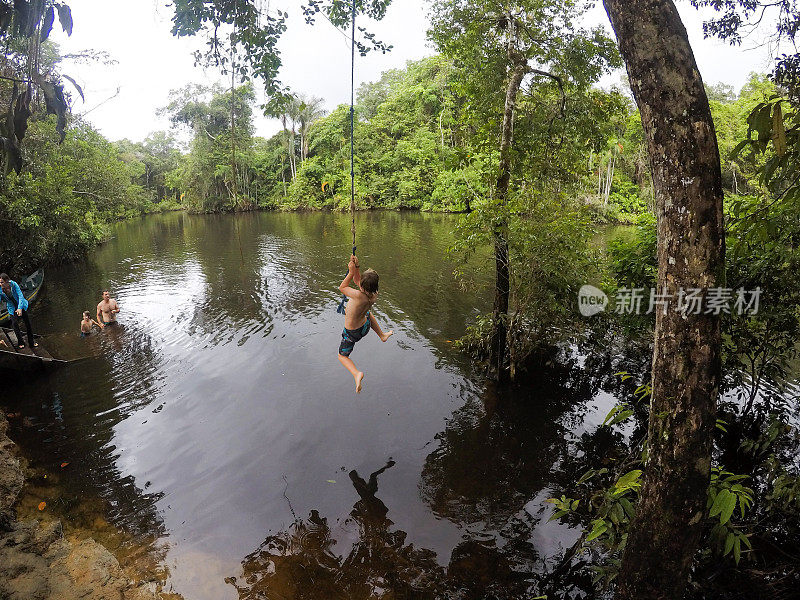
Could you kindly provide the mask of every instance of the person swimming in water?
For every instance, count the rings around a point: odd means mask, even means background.
[[[96,313],[97,322],[106,325],[117,325],[117,315],[120,311],[120,308],[116,300],[110,297],[109,291],[103,291],[101,301],[97,306],[97,315]]]
[[[83,311],[83,318],[80,326],[81,332],[81,337],[85,337],[92,333],[92,326],[96,326],[103,330],[104,325],[90,318],[90,311]]]

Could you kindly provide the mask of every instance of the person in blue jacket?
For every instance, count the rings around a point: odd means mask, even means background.
[[[29,346],[34,347],[39,346],[34,340],[32,328],[27,312],[28,306],[28,302],[24,297],[19,285],[15,281],[11,280],[6,273],[0,273],[0,300],[5,302],[20,349],[25,347],[19,327],[19,318],[23,319],[26,325],[28,342]]]

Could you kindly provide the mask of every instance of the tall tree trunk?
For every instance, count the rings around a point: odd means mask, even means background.
[[[493,310],[493,328],[491,344],[491,362],[496,371],[498,382],[506,382],[510,376],[510,366],[506,360],[508,328],[507,322],[510,291],[510,273],[507,217],[505,213],[511,173],[511,156],[513,145],[513,123],[517,96],[523,78],[527,70],[527,65],[521,57],[514,57],[507,88],[501,134],[499,174],[496,184],[496,197],[500,204],[501,215],[494,231],[494,241],[496,276],[495,296]]]
[[[721,173],[716,136],[704,87],[680,16],[672,0],[603,0],[619,43],[646,134],[655,193],[658,224],[658,287],[673,296],[667,313],[657,310],[648,443],[649,456],[639,504],[626,546],[617,586],[618,599],[681,599],[704,519],[720,372],[720,317],[712,314],[682,314],[675,310],[675,296],[679,289],[700,288],[705,290],[724,284],[724,242]]]
[[[602,166],[601,161],[598,161],[598,198],[602,196]]]
[[[230,116],[231,138],[231,176],[232,184],[230,191],[233,208],[236,209],[238,201],[236,157],[235,124],[235,56],[232,51],[231,58],[232,63],[231,72],[231,93]]]
[[[297,159],[295,147],[296,137],[295,125],[293,120],[292,125],[290,147],[290,152],[292,172],[292,180],[296,179],[297,171]]]
[[[283,159],[282,158],[281,169],[281,177],[283,185],[283,193],[285,199],[287,196],[287,188],[285,174],[285,163]]]

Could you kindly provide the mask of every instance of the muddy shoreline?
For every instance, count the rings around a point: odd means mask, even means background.
[[[96,600],[157,600],[166,597],[160,593],[161,581],[139,580],[122,568],[118,560],[107,548],[90,538],[81,539],[73,535],[66,535],[60,521],[41,523],[36,520],[17,520],[17,507],[25,482],[25,461],[20,458],[17,447],[8,436],[8,419],[0,410],[0,597],[4,600],[69,600],[73,599]]]

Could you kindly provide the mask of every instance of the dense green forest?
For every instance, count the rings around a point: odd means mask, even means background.
[[[326,115],[319,97],[298,97],[279,115],[285,127],[269,139],[253,136],[255,96],[249,84],[236,89],[234,126],[231,134],[231,90],[193,86],[176,92],[166,108],[176,131],[151,133],[143,142],[108,141],[87,122],[70,118],[64,142],[59,145],[55,117],[36,105],[22,150],[23,169],[1,180],[5,238],[16,243],[3,249],[5,263],[24,270],[37,264],[79,256],[103,238],[105,224],[131,216],[179,208],[199,212],[263,209],[278,210],[348,209],[349,203],[349,107],[342,105]],[[358,91],[356,131],[356,198],[359,209],[406,209],[466,213],[488,199],[498,153],[482,140],[464,112],[466,100],[455,64],[439,54],[384,73],[379,81],[363,84]],[[551,194],[574,198],[574,209],[584,209],[594,223],[634,223],[652,210],[653,194],[640,118],[627,92],[589,87],[583,96],[567,97],[566,109],[576,115],[567,139],[563,131],[546,131],[548,138],[519,142],[518,151],[529,157],[558,150],[563,160],[527,164],[514,175],[521,181],[548,181]],[[754,75],[738,95],[722,84],[709,90],[724,163],[725,186],[730,196],[759,194],[756,166],[743,156],[731,157],[732,150],[746,135],[751,108],[776,92],[765,76]],[[188,131],[192,138],[187,148],[178,141]],[[6,93],[10,93],[11,83],[2,82]]]
[[[6,57],[0,82],[0,93],[5,98],[11,98],[9,112],[3,127],[5,151],[3,163],[5,175],[0,178],[0,225],[4,242],[0,250],[0,259],[5,270],[22,275],[42,264],[73,259],[81,256],[105,237],[107,223],[133,216],[178,207],[173,191],[166,187],[163,173],[177,167],[180,154],[172,137],[157,133],[140,143],[108,141],[89,122],[71,116],[68,104],[83,91],[76,87],[65,92],[62,85],[57,88],[64,103],[60,111],[55,109],[48,94],[26,83],[28,48],[21,47],[19,53]],[[48,42],[42,42],[39,77],[55,89],[53,82],[60,78],[60,56],[56,46]],[[23,128],[21,118],[27,112],[30,116]]]
[[[575,464],[575,481],[551,499],[557,517],[584,531],[577,543],[533,592],[569,596],[561,578],[571,569],[592,571],[599,590],[615,586],[619,598],[791,597],[799,584],[800,476],[795,404],[788,400],[800,329],[800,144],[798,55],[783,55],[770,74],[754,74],[738,93],[725,84],[703,85],[684,27],[672,0],[605,0],[615,36],[578,26],[582,2],[529,0],[508,5],[490,0],[433,0],[429,38],[437,54],[386,73],[358,89],[355,128],[355,196],[358,209],[406,209],[460,213],[453,253],[464,258],[491,247],[496,275],[494,311],[475,322],[460,342],[500,385],[521,385],[558,342],[582,343],[593,336],[608,340],[639,336],[654,345],[652,372],[619,374],[630,387],[630,399],[614,408],[601,429],[585,435],[584,444],[608,443],[611,448],[601,464]],[[273,46],[287,25],[281,13],[265,25],[252,15],[253,3],[210,2],[208,12],[195,11],[194,1],[176,1],[175,34],[212,36],[208,59],[212,62],[228,51],[250,67],[231,88],[194,86],[174,92],[164,105],[176,131],[152,133],[144,142],[107,141],[87,123],[68,116],[71,89],[59,73],[58,49],[39,37],[40,45],[19,43],[6,54],[0,92],[10,107],[3,128],[5,176],[0,181],[3,268],[18,274],[40,263],[77,257],[102,239],[110,222],[151,211],[348,210],[350,199],[348,105],[325,112],[321,98],[291,92],[274,79],[280,64]],[[581,285],[590,281],[612,292],[624,288],[761,290],[761,311],[755,316],[723,311],[616,319],[607,314],[590,323],[575,317],[575,297]],[[760,10],[780,10],[774,40],[795,40],[800,16],[790,3],[693,1],[721,12],[707,24],[706,33],[735,43]],[[635,234],[612,243],[606,255],[592,242],[600,224],[636,224]],[[281,121],[280,131],[266,140],[253,134],[253,115],[260,109]],[[309,15],[323,11],[337,25],[347,23],[348,7],[338,0],[310,3]],[[629,81],[607,91],[597,82],[625,64]],[[382,19],[388,1],[360,3],[359,12]],[[226,49],[216,37],[221,23],[236,31]],[[256,85],[265,85],[267,107],[256,106]],[[26,78],[34,58],[40,75],[34,88]],[[18,29],[7,37],[20,43],[34,35]]]

